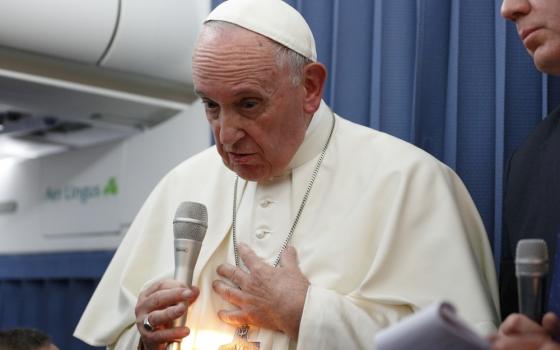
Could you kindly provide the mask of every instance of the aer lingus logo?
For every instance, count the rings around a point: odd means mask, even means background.
[[[116,177],[110,177],[104,184],[88,185],[76,185],[54,186],[48,186],[45,195],[46,200],[51,202],[66,201],[79,201],[84,204],[91,200],[107,197],[113,197],[117,195],[119,190]]]

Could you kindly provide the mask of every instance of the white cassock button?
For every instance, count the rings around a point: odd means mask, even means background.
[[[270,229],[266,228],[260,228],[262,229],[258,229],[255,235],[258,239],[262,239],[265,238],[266,235],[271,233]]]
[[[271,202],[270,200],[266,199],[262,200],[261,199],[260,206],[260,207],[265,208],[269,206]]]

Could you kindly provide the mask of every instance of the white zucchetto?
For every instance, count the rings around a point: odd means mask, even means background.
[[[267,37],[280,44],[299,53],[312,61],[317,61],[317,56],[315,42],[312,32],[307,23],[300,13],[282,0],[227,0],[215,8],[208,16],[205,20],[205,23],[212,20],[228,22],[239,26]]]

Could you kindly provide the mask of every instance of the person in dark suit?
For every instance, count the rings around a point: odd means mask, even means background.
[[[520,239],[529,238],[541,238],[547,242],[550,257],[553,262],[556,254],[557,237],[560,232],[560,106],[544,119],[511,158],[506,171],[506,178],[504,204],[504,234],[500,280],[500,290],[503,316],[509,315],[501,326],[498,334],[493,340],[493,349],[528,350],[560,349],[560,344],[551,339],[560,336],[560,322],[554,313],[547,313],[540,325],[519,314],[509,314],[517,311],[517,302],[516,281],[514,271],[514,260],[515,246]],[[560,75],[560,0],[504,0],[501,9],[502,16],[515,23],[520,37],[538,70],[548,74]],[[552,299],[560,299],[560,288],[555,288],[551,294]]]
[[[59,348],[54,344],[49,336],[43,332],[35,329],[27,328],[17,328],[0,332],[0,350],[59,350]]]

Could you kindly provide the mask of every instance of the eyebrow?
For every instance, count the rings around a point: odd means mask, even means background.
[[[256,84],[245,84],[245,85],[238,88],[237,90],[234,86],[234,88],[232,88],[233,95],[236,96],[247,94],[257,94],[261,95],[266,94],[267,90],[264,86]]]
[[[233,93],[233,96],[238,96],[246,94],[253,94],[257,93],[260,94],[262,93],[254,89],[242,89]],[[194,89],[193,92],[198,96],[202,98],[207,96],[206,95],[204,92],[203,92],[199,90]]]
[[[248,94],[258,94],[262,96],[264,92],[264,94],[268,93],[267,89],[261,86],[257,88],[248,86],[244,86],[242,87],[236,91],[236,87],[231,89],[233,92],[233,96],[237,97],[241,95]],[[193,87],[193,93],[197,95],[198,97],[205,98],[207,97],[206,93]]]

